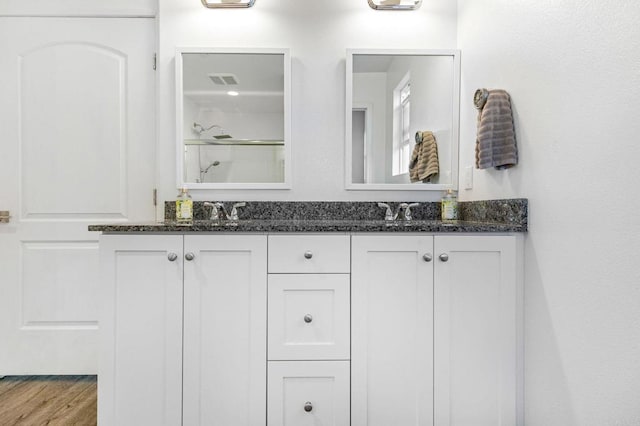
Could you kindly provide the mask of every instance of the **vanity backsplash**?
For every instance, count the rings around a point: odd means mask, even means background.
[[[284,202],[276,201],[249,201],[245,206],[238,210],[239,219],[269,220],[339,220],[360,221],[383,220],[385,216],[385,209],[379,207],[377,202],[347,202],[325,201]],[[459,202],[459,220],[467,222],[487,222],[518,226],[522,232],[527,232],[528,216],[528,199],[504,199],[463,202]],[[413,220],[422,221],[438,221],[441,217],[440,202],[421,202],[418,206],[411,208]],[[201,201],[194,201],[194,220],[207,220],[212,210]],[[166,201],[165,206],[165,220],[172,220],[175,216],[175,201]],[[387,202],[393,211],[397,210],[400,202]],[[229,212],[235,201],[225,201],[224,204]]]

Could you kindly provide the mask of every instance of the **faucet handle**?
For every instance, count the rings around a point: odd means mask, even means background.
[[[403,203],[402,202],[401,207],[404,208],[404,218],[407,222],[408,221],[412,220],[412,214],[410,208],[419,206],[419,203],[415,202],[416,203],[409,203],[411,204]]]
[[[239,219],[238,216],[238,209],[242,207],[246,206],[246,202],[238,202],[240,203],[235,203],[232,207],[232,208],[231,212],[229,216],[229,220],[233,221],[237,221]]]
[[[389,221],[393,221],[394,219],[394,215],[389,204],[381,202],[379,202],[377,207],[386,208],[385,216],[385,220]]]
[[[219,214],[219,208],[221,204],[221,203],[218,202],[214,203],[208,202],[204,202],[203,205],[207,207],[211,207],[210,221],[211,220],[218,220],[220,219]]]
[[[222,202],[216,202],[215,205],[219,211],[222,215],[222,217],[218,217],[218,219],[229,219],[229,214],[228,214],[224,205]]]

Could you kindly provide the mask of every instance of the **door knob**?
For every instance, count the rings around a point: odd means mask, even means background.
[[[449,258],[448,254],[444,253],[440,255],[439,258],[442,262],[446,262],[450,259]]]
[[[312,315],[310,314],[306,314],[304,317],[305,324],[306,323],[311,323],[313,319]]]
[[[425,253],[423,256],[423,260],[426,262],[430,262],[432,261],[432,257],[431,253]]]
[[[0,223],[8,223],[10,220],[11,216],[9,211],[0,211]]]
[[[193,253],[189,252],[185,254],[185,259],[188,261],[192,261],[195,257],[195,255]]]
[[[310,402],[306,402],[304,406],[304,411],[307,412],[311,412],[313,408],[312,403]]]
[[[304,253],[304,257],[307,259],[311,259],[313,257],[313,253],[311,251],[307,251]]]
[[[177,260],[178,257],[176,253],[170,252],[172,253],[168,253],[167,257],[169,261],[173,262],[173,261]]]

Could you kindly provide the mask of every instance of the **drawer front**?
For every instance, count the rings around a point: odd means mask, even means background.
[[[302,361],[280,362],[269,362],[268,371],[268,385],[267,426],[281,426],[285,425],[306,426],[349,426],[350,415],[349,376],[349,361]]]
[[[268,360],[309,360],[350,359],[350,276],[346,274],[270,274],[268,281]]]
[[[269,273],[350,273],[350,235],[269,235]]]

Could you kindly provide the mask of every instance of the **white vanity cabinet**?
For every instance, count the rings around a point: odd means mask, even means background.
[[[522,426],[522,304],[520,239],[517,235],[385,234],[190,234],[180,235],[156,234],[103,235],[100,240],[103,312],[100,325],[102,341],[99,377],[99,426],[157,425],[310,426]]]
[[[250,426],[264,424],[266,405],[266,235],[103,235],[100,241],[103,287],[104,320],[100,323],[102,339],[102,356],[99,373],[99,422],[100,426],[153,425],[208,425],[212,424]]]
[[[522,424],[521,383],[521,293],[516,236],[475,236],[357,235],[352,237],[352,358],[351,362],[352,426],[385,426],[391,424],[407,426],[509,426]]]

